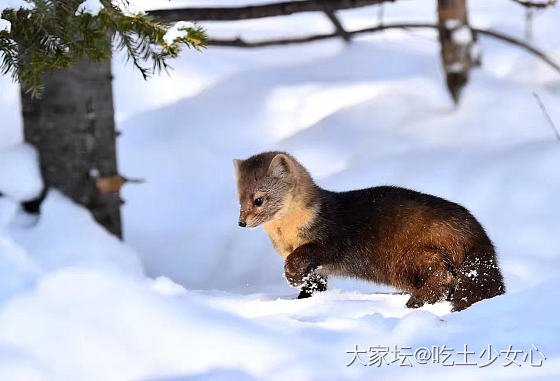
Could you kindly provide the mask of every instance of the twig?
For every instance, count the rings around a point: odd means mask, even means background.
[[[95,180],[95,184],[100,193],[109,193],[118,192],[122,187],[126,183],[143,183],[146,181],[143,179],[133,179],[124,177],[120,175],[112,175],[114,176],[102,177],[97,177]]]
[[[552,128],[556,137],[556,139],[560,141],[560,133],[548,112],[544,104],[537,93],[533,91],[533,96],[534,96],[538,104],[545,116]]]
[[[327,34],[320,34],[308,36],[282,39],[249,42],[239,38],[227,40],[223,39],[210,39],[207,41],[208,45],[231,47],[254,48],[272,46],[295,44],[324,40],[338,37],[338,33],[331,33]],[[528,51],[542,60],[559,73],[560,73],[560,66],[544,53],[536,48],[522,41],[515,38],[499,32],[487,29],[471,28],[474,32],[507,42],[522,48]],[[439,29],[439,25],[427,23],[395,23],[393,24],[387,24],[351,31],[345,31],[349,35],[353,35],[378,32],[390,29]]]
[[[528,43],[532,42],[533,38],[533,21],[534,11],[531,7],[526,9],[525,30],[525,38]]]
[[[378,13],[378,24],[383,24],[384,18],[384,4],[379,4]]]

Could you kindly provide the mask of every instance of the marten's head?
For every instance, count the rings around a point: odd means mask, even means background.
[[[240,205],[239,227],[255,227],[259,225],[278,218],[291,209],[289,204],[293,203],[295,196],[295,189],[298,184],[313,183],[308,173],[296,160],[286,153],[278,152],[266,152],[251,157],[245,160],[233,159]]]

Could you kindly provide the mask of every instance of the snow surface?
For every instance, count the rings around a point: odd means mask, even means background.
[[[517,48],[481,37],[483,67],[473,72],[459,107],[453,107],[442,80],[435,33],[394,31],[360,38],[348,46],[337,40],[301,46],[246,51],[215,48],[189,53],[173,63],[172,75],[142,82],[139,75],[115,59],[115,95],[119,128],[119,166],[125,176],[147,178],[147,183],[123,188],[124,245],[95,224],[87,212],[52,190],[43,205],[41,218],[31,226],[16,202],[20,197],[0,198],[0,379],[82,379],[233,380],[272,379],[316,380],[381,379],[452,377],[456,379],[557,379],[560,372],[560,310],[555,300],[560,297],[560,171],[560,144],[531,93],[538,92],[553,120],[560,126],[560,80],[557,73]],[[288,287],[282,275],[282,262],[262,230],[237,228],[238,209],[231,160],[269,149],[287,150],[300,159],[323,187],[339,190],[383,184],[401,185],[445,197],[467,206],[486,228],[497,248],[509,293],[451,315],[445,302],[413,311],[404,307],[408,295],[391,294],[392,289],[350,280],[333,280],[329,291],[306,300],[292,300],[298,291]],[[541,367],[503,366],[504,352],[492,366],[391,365],[365,367],[357,363],[347,367],[353,347],[400,345],[415,348],[444,344],[458,351],[466,344],[476,358],[489,344],[501,351],[511,345],[528,353],[533,343],[546,357]],[[322,14],[313,14],[238,23],[205,23],[210,35],[260,39],[269,36],[328,32],[333,28]],[[511,2],[470,2],[470,20],[476,25],[522,36],[524,10]],[[6,77],[0,78],[0,156],[21,141],[18,90]],[[555,33],[560,7],[539,13],[534,22],[534,42],[560,61],[560,33]],[[435,8],[420,2],[401,2],[385,6],[385,22],[408,20],[435,21]],[[356,29],[377,20],[377,7],[341,12],[345,26]],[[12,184],[14,167],[0,163],[0,184]]]
[[[37,197],[42,190],[43,186],[39,168],[38,155],[34,148],[31,145],[24,143],[0,149],[0,193],[20,201],[27,201]]]

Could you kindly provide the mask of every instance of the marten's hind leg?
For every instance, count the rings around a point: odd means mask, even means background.
[[[475,247],[469,254],[464,262],[458,270],[456,286],[450,299],[453,307],[453,311],[460,311],[481,300],[490,298],[505,293],[505,287],[502,275],[499,268],[493,246],[490,244]]]
[[[426,303],[433,304],[446,298],[453,287],[456,280],[454,274],[454,268],[447,256],[434,249],[426,248],[415,250],[411,254],[415,256],[414,263],[411,268],[407,273],[409,284],[407,288],[411,290],[411,296],[405,305],[409,308],[417,308],[422,306]]]

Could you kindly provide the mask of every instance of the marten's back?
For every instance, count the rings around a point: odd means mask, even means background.
[[[472,247],[479,246],[493,247],[482,227],[466,208],[438,197],[399,187],[382,186],[345,192],[333,192],[325,191],[321,196],[321,208],[316,223],[315,231],[320,232],[324,235],[323,241],[336,246],[341,256],[354,253],[365,259],[365,263],[347,264],[353,267],[349,272],[360,272],[359,276],[366,276],[372,278],[370,269],[375,269],[376,273],[372,280],[390,284],[393,271],[385,271],[400,266],[405,266],[415,259],[410,257],[416,248],[428,248],[445,253],[452,265],[459,267]],[[362,266],[368,269],[368,274],[362,273],[363,269],[357,267]]]

